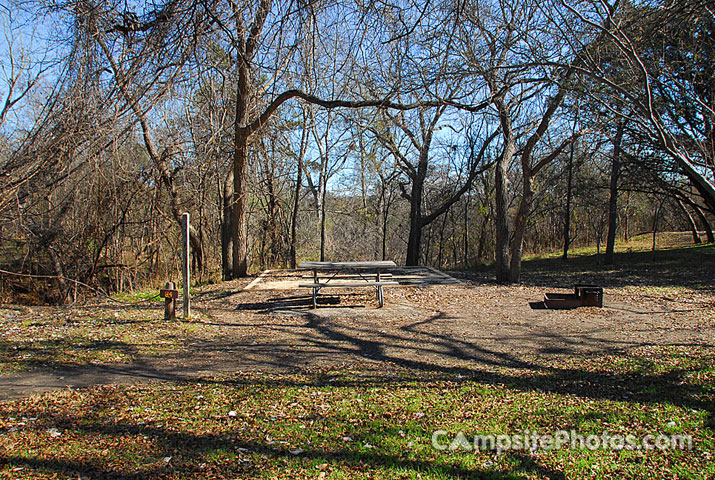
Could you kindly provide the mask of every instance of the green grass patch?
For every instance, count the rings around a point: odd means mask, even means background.
[[[713,418],[715,394],[712,349],[643,349],[626,357],[614,355],[584,360],[575,358],[558,366],[530,372],[508,372],[487,378],[452,378],[410,374],[407,380],[376,379],[360,382],[361,371],[335,371],[296,375],[243,374],[197,384],[98,387],[90,390],[55,393],[0,405],[0,475],[16,478],[138,477],[149,478],[353,478],[416,479],[480,478],[708,478],[715,475]],[[609,447],[590,450],[586,447],[550,449],[538,444],[534,447],[501,451],[492,448],[435,450],[431,440],[438,429],[447,433],[437,437],[438,445],[448,445],[460,431],[471,442],[477,434],[552,434],[562,430],[583,435],[632,435],[639,441],[651,434],[691,436],[693,449],[655,449]],[[391,378],[402,378],[398,371]]]
[[[658,235],[656,252],[651,251],[652,234],[644,234],[633,237],[629,242],[616,242],[614,264],[606,265],[602,249],[600,255],[596,253],[596,248],[592,246],[571,249],[567,260],[562,260],[560,251],[525,255],[522,264],[521,282],[527,285],[557,287],[570,287],[577,283],[596,284],[609,288],[625,288],[624,293],[636,292],[657,295],[675,295],[682,293],[705,292],[711,295],[715,290],[715,244],[693,245],[690,234],[686,232],[663,232]],[[469,272],[483,281],[493,279],[494,265],[482,265]]]
[[[684,289],[688,291],[706,291],[711,293],[715,288],[715,245],[684,245],[680,242],[667,238],[676,234],[663,234],[664,240],[655,252],[651,252],[642,239],[648,235],[636,236],[630,243],[617,244],[613,265],[605,265],[603,254],[597,256],[594,247],[574,249],[566,261],[557,253],[526,257],[523,262],[522,282],[533,285],[570,286],[576,283],[592,283],[612,288],[622,287],[642,289],[655,288],[650,292],[657,295],[673,295]]]

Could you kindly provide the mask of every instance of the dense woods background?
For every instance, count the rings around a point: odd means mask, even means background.
[[[6,1],[0,8],[4,39],[0,48],[0,297],[67,302],[87,292],[84,284],[110,292],[155,284],[178,275],[179,215],[191,212],[193,264],[198,281],[236,278],[267,267],[292,267],[300,260],[390,259],[401,263],[460,269],[493,262],[498,282],[518,282],[522,256],[528,252],[561,251],[566,259],[569,247],[595,244],[612,263],[614,241],[646,230],[691,230],[694,242],[711,242],[715,207],[715,8],[708,1],[488,0],[377,1],[170,0],[154,1]]]

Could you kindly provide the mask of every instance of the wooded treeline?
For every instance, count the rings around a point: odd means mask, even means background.
[[[237,278],[264,267],[292,267],[300,260],[392,259],[400,263],[462,269],[493,261],[499,282],[518,282],[524,252],[567,251],[573,245],[597,244],[612,263],[615,238],[655,229],[691,229],[695,241],[711,242],[715,207],[715,12],[708,1],[533,0],[323,1],[159,0],[148,4],[97,0],[11,2],[0,9],[6,41],[2,47],[0,95],[0,270],[53,277],[52,301],[66,301],[83,291],[72,279],[114,292],[176,277],[180,215],[187,210],[194,221],[190,235],[196,279]],[[22,277],[0,274],[4,290],[28,288]]]

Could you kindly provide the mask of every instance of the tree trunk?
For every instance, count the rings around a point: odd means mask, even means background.
[[[409,221],[410,225],[407,248],[406,266],[415,266],[419,265],[420,257],[420,248],[422,232],[422,221],[421,202],[423,191],[423,186],[424,178],[420,178],[419,172],[417,176],[413,181],[410,197],[410,210]]]
[[[320,261],[325,261],[325,253],[326,231],[326,205],[327,184],[326,186],[327,179],[324,179],[322,183],[321,199],[320,206]]]
[[[247,272],[247,231],[246,218],[247,188],[246,184],[247,168],[246,158],[248,149],[247,138],[240,127],[236,127],[236,148],[234,158],[233,170],[234,176],[234,184],[232,220],[232,242],[233,252],[232,278],[238,278],[246,276]]]
[[[570,233],[571,227],[571,209],[573,180],[573,161],[575,145],[571,143],[569,158],[567,168],[567,180],[566,203],[564,215],[563,247],[562,258],[564,261],[568,259],[568,252],[570,247],[571,239]]]
[[[685,215],[688,225],[691,230],[694,244],[701,244],[702,242],[699,236],[697,225],[694,220],[692,216],[684,204],[680,199],[676,197],[675,199],[678,205],[682,211]]]
[[[280,240],[281,235],[280,235],[278,222],[279,208],[279,204],[276,195],[274,185],[271,185],[269,208],[269,224],[267,229],[269,234],[270,246],[270,259],[269,266],[275,266],[279,264],[282,256],[282,243]]]
[[[382,228],[383,220],[382,220],[384,208],[385,196],[385,186],[383,181],[381,184],[380,193],[377,197],[376,201],[375,210],[374,226],[375,230],[374,247],[374,258],[381,258],[381,248]]]
[[[239,52],[239,57],[237,61],[239,65],[239,71],[236,94],[234,153],[233,165],[234,183],[232,220],[233,236],[233,254],[232,277],[237,278],[246,276],[248,268],[247,261],[247,234],[246,215],[247,193],[247,163],[249,132],[244,128],[247,122],[250,80],[250,70],[248,64],[242,56],[243,52]]]
[[[222,266],[222,276],[223,280],[228,280],[232,278],[232,208],[233,174],[233,170],[230,170],[225,181],[222,194],[222,199],[223,215],[221,227],[221,244]]]
[[[497,282],[504,283],[509,282],[509,223],[508,200],[508,168],[516,151],[516,146],[508,110],[503,98],[498,98],[495,102],[498,108],[504,143],[502,155],[497,160],[495,170],[495,225],[496,229],[495,240],[495,258],[496,278]]]
[[[307,139],[308,131],[305,127],[307,121],[307,117],[304,111],[303,122],[303,128],[301,138],[301,142],[297,162],[296,184],[294,194],[294,201],[291,215],[290,250],[290,267],[294,270],[297,266],[297,222],[300,199],[300,192],[302,184],[302,176],[304,165],[303,165],[305,153],[307,148]]]
[[[673,157],[683,170],[684,174],[691,180],[692,185],[697,189],[710,212],[715,212],[715,187],[706,176],[697,169],[690,160],[683,155],[679,150],[666,142],[666,146],[671,153],[674,153]]]
[[[299,157],[298,162],[298,170],[296,180],[296,184],[294,192],[294,199],[293,208],[291,214],[290,237],[289,260],[290,264],[290,268],[295,269],[297,266],[297,221],[300,199],[300,192],[302,180],[302,157]]]
[[[383,261],[387,258],[386,252],[387,244],[387,224],[388,222],[390,205],[387,193],[385,193],[384,198],[384,206],[382,222],[381,257]],[[384,182],[383,187],[384,189]]]
[[[464,227],[463,250],[463,267],[468,269],[469,263],[469,214],[470,192],[467,192],[464,211]],[[457,259],[455,253],[455,264]]]
[[[69,290],[65,276],[65,272],[61,261],[52,245],[47,245],[47,250],[53,265],[58,283],[58,288],[60,296],[58,303],[63,304],[67,303],[69,292]]]
[[[705,231],[708,243],[715,243],[715,239],[712,228],[705,215],[703,211],[698,206],[693,206],[694,210],[697,216],[700,221],[704,231]]]
[[[618,209],[617,205],[618,193],[618,182],[620,173],[621,159],[621,148],[624,129],[624,122],[619,120],[615,137],[613,143],[613,153],[609,192],[609,210],[608,225],[607,242],[605,256],[605,264],[609,265],[613,264],[618,216]]]
[[[418,166],[412,180],[412,186],[410,194],[410,213],[409,218],[410,226],[407,249],[406,266],[417,266],[420,262],[420,255],[422,230],[425,225],[422,213],[422,200],[424,188],[424,184],[427,174],[429,146],[431,142],[431,134],[428,134],[424,140],[420,154]]]
[[[410,218],[410,226],[407,249],[406,264],[408,266],[416,266],[419,264],[420,248],[422,229],[418,218],[414,218],[416,219]]]

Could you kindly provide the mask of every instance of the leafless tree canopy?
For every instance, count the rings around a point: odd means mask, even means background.
[[[190,212],[194,220],[190,234],[195,275],[199,281],[236,278],[265,267],[294,267],[299,260],[391,259],[403,263],[462,269],[493,262],[497,281],[518,282],[524,254],[561,249],[565,259],[571,246],[606,243],[604,261],[612,263],[615,240],[654,228],[654,215],[665,228],[692,230],[694,242],[711,241],[715,201],[715,13],[707,1],[465,0],[354,2],[160,0],[149,4],[99,0],[10,2],[0,9],[0,143],[0,283],[4,292],[33,301],[69,302],[92,288],[113,291],[152,285],[177,277],[180,214]]]

